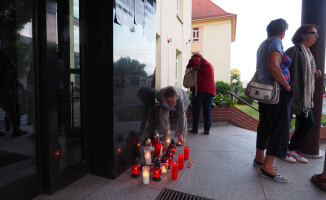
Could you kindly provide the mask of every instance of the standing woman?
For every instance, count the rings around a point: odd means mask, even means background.
[[[273,85],[274,81],[277,81],[280,85],[280,93],[279,102],[276,104],[271,104],[259,103],[259,124],[257,130],[256,155],[252,165],[257,166],[261,166],[259,173],[262,177],[271,179],[277,182],[285,183],[289,180],[276,172],[273,167],[274,156],[278,157],[285,158],[287,150],[289,139],[290,116],[291,112],[290,108],[292,97],[291,87],[289,86],[290,76],[288,68],[291,62],[289,58],[283,51],[282,40],[285,36],[285,32],[288,28],[287,22],[283,19],[277,19],[270,22],[267,27],[268,38],[262,42],[257,52],[257,69],[258,79],[261,83]],[[263,154],[266,148],[266,156]]]
[[[313,128],[315,124],[312,109],[314,105],[313,98],[315,87],[315,77],[321,77],[322,75],[321,71],[316,69],[314,58],[309,48],[315,43],[318,37],[318,32],[317,34],[318,27],[313,24],[304,24],[296,31],[292,39],[294,46],[285,51],[290,57],[292,61],[290,68],[291,79],[290,84],[294,91],[293,94],[293,100],[291,108],[291,112],[296,115],[296,128],[294,134],[292,135],[285,160],[289,162],[294,162],[298,161],[307,164],[308,160],[302,156],[300,149],[303,141],[308,132]]]
[[[194,66],[198,69],[197,80],[197,92],[195,87],[191,88],[192,94],[192,104],[193,120],[192,129],[189,131],[196,134],[198,133],[199,120],[201,107],[203,107],[204,127],[204,134],[208,135],[210,130],[211,124],[211,107],[213,99],[216,94],[216,87],[214,79],[214,69],[212,65],[198,53],[195,53],[191,58],[188,63],[187,68]]]

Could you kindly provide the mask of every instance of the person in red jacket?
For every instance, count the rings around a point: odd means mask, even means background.
[[[216,87],[214,79],[214,69],[211,63],[210,63],[205,59],[199,53],[195,53],[191,58],[188,63],[187,68],[194,66],[198,68],[197,81],[197,96],[195,93],[195,87],[189,88],[192,92],[192,105],[193,121],[192,128],[190,132],[197,134],[198,130],[199,120],[201,107],[203,107],[204,127],[204,134],[208,135],[210,130],[211,124],[211,107],[213,99],[216,94]]]

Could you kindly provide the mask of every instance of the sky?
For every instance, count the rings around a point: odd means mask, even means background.
[[[266,27],[271,20],[282,18],[288,21],[289,27],[283,40],[283,49],[285,50],[293,45],[291,40],[294,33],[301,25],[301,0],[221,0],[210,0],[227,12],[232,13],[237,15],[236,30],[236,35],[235,42],[232,42],[231,47],[231,69],[239,69],[241,74],[241,81],[245,83],[249,81],[255,73],[256,65],[256,52],[261,42],[267,38]]]

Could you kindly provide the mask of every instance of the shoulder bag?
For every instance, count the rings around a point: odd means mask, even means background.
[[[187,88],[195,87],[195,97],[197,93],[197,74],[202,61],[202,57],[200,57],[200,61],[197,67],[193,66],[189,68],[187,68],[184,77],[183,81],[183,85],[186,89]]]
[[[264,48],[264,52],[261,56],[255,73],[253,77],[250,82],[249,82],[245,91],[245,95],[254,100],[256,100],[261,103],[270,104],[277,104],[279,101],[280,89],[279,84],[278,82],[274,80],[274,84],[273,85],[265,84],[261,83],[258,79],[258,72],[257,72],[262,63],[262,59],[268,45],[269,45],[271,41],[272,40],[268,41]]]

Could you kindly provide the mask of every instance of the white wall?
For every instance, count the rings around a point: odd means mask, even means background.
[[[177,0],[157,0],[157,13],[161,13],[157,17],[157,45],[156,49],[157,53],[156,62],[156,83],[155,88],[158,89],[165,87],[169,85],[175,85],[175,73],[176,53],[179,52],[180,63],[178,67],[178,87],[182,87],[183,75],[188,61],[190,57],[190,45],[186,45],[186,42],[190,39],[191,33],[191,14],[192,2],[188,0],[183,0],[180,4],[182,7],[183,11],[181,12],[182,16],[177,16]],[[170,40],[168,43],[168,39]]]

